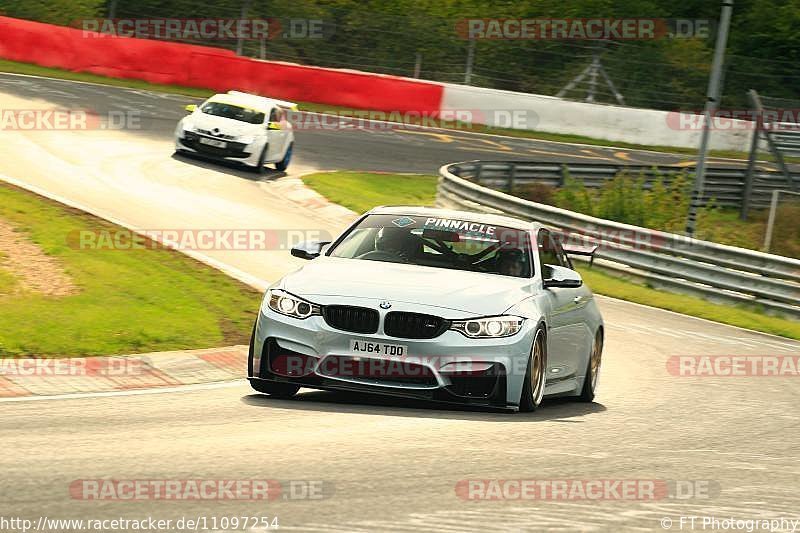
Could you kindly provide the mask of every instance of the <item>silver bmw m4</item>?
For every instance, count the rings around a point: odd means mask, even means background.
[[[546,396],[570,396],[582,401],[593,401],[597,385],[603,346],[603,322],[592,293],[574,269],[568,253],[593,254],[591,249],[564,250],[555,234],[541,225],[504,216],[415,207],[378,207],[363,215],[333,242],[305,242],[292,249],[291,254],[311,261],[278,281],[266,291],[250,343],[248,378],[255,391],[286,399],[302,388],[356,391],[418,399],[521,411],[535,411]]]

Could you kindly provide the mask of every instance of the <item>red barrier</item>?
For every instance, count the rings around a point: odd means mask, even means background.
[[[120,78],[145,80],[149,82],[205,88],[221,91],[239,89],[277,98],[391,112],[415,111],[434,114],[439,111],[443,92],[442,85],[405,78],[346,70],[330,69],[278,62],[262,61],[237,56],[229,50],[170,42],[111,36],[64,27],[0,16],[0,57],[11,60]]]

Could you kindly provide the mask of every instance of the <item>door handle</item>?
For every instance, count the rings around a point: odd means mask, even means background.
[[[585,297],[581,295],[574,297],[573,301],[575,304],[579,304],[583,302],[584,298]]]

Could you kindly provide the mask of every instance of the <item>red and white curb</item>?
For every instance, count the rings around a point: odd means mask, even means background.
[[[332,222],[338,227],[347,227],[360,215],[345,207],[331,202],[326,198],[305,185],[300,177],[283,177],[269,183],[270,189],[295,204],[314,212],[315,218],[322,218]]]
[[[0,358],[0,398],[48,396],[129,391],[145,389],[172,388],[189,385],[228,382],[246,377],[248,346],[238,345],[229,347],[184,351],[155,352],[146,354],[98,357],[52,358]]]

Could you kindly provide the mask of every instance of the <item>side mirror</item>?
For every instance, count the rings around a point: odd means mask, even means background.
[[[282,129],[281,123],[277,122],[269,122],[267,125],[267,129],[270,130],[278,130]]]
[[[185,109],[187,112],[192,113],[197,109],[197,105],[195,104],[188,104],[190,105],[186,105],[184,109]]]
[[[330,242],[310,241],[304,241],[291,248],[291,255],[298,258],[310,260],[320,256],[323,247]]]
[[[551,265],[544,265],[543,270],[543,284],[545,288],[577,288],[582,286],[583,282],[579,273],[573,270],[561,266]]]

